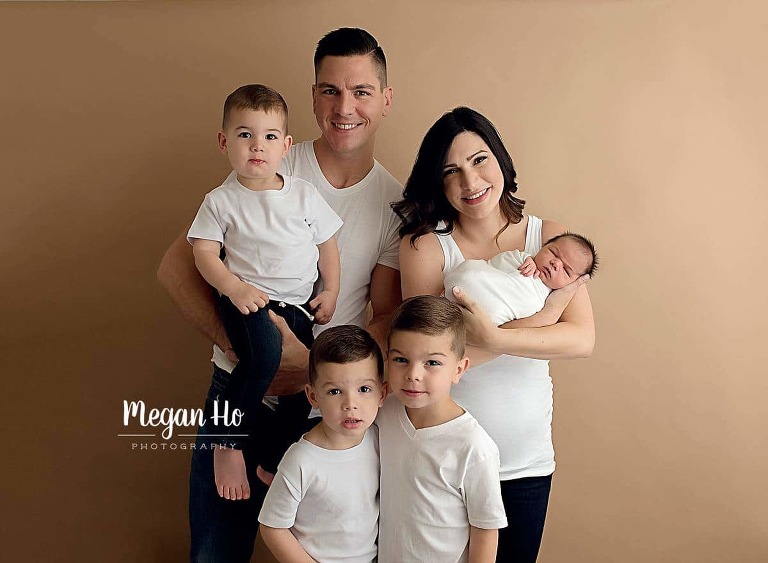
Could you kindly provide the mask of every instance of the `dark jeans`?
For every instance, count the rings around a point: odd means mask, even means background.
[[[501,563],[535,563],[537,558],[542,538],[552,480],[552,475],[544,477],[534,477],[510,480],[501,482],[501,492],[509,526],[499,530],[499,541],[496,562]]]
[[[256,477],[256,467],[264,460],[261,441],[246,441],[243,450],[247,475],[251,490],[251,497],[247,500],[233,501],[221,498],[216,490],[213,459],[213,448],[217,447],[221,439],[208,435],[220,433],[220,428],[210,423],[215,399],[229,385],[232,375],[214,365],[212,381],[204,409],[205,425],[199,428],[191,463],[190,482],[189,517],[191,537],[191,563],[249,563],[258,529],[258,516],[268,488]],[[275,427],[278,414],[267,406],[260,403],[252,417],[254,427],[260,429],[260,436],[269,432]],[[318,422],[319,418],[309,419],[305,417],[300,423],[301,428],[299,436]]]
[[[298,307],[271,301],[266,308],[247,315],[243,314],[223,295],[219,302],[220,312],[231,343],[240,361],[234,369],[228,383],[218,395],[218,401],[228,401],[230,413],[236,408],[244,414],[241,424],[222,429],[221,444],[233,444],[235,449],[243,449],[244,439],[230,437],[229,434],[251,434],[254,428],[252,419],[260,404],[279,367],[281,356],[282,342],[279,332],[269,317],[267,310],[271,310],[285,319],[289,327],[304,345],[310,348],[313,340],[312,329],[313,323]],[[280,458],[289,444],[295,441],[296,424],[308,417],[310,406],[303,392],[293,396],[281,398],[276,411],[281,414],[278,427],[283,434],[271,440],[274,433],[270,432],[270,443],[266,447],[279,451],[263,461],[271,472],[275,471]]]

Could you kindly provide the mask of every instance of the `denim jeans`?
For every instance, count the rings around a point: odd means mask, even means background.
[[[501,563],[535,563],[537,558],[542,538],[551,487],[552,475],[542,477],[533,477],[501,481],[501,492],[509,526],[500,530],[496,562]]]
[[[268,309],[283,317],[291,330],[309,348],[313,342],[312,329],[313,323],[304,312],[309,309],[306,304],[303,311],[296,306],[271,301],[266,308],[244,315],[235,307],[227,297],[222,296],[219,305],[224,325],[235,352],[240,360],[232,372],[232,376],[217,397],[221,404],[227,400],[230,414],[236,408],[244,414],[240,426],[229,426],[220,430],[228,437],[222,437],[221,442],[237,449],[243,449],[244,440],[230,437],[229,434],[250,434],[255,428],[251,419],[258,408],[279,367],[281,358],[282,344],[280,334],[268,314]],[[279,400],[278,412],[282,411],[282,421],[289,422],[306,419],[311,407],[302,392],[295,396]],[[284,431],[293,437],[292,427]],[[276,466],[279,456],[271,465]]]
[[[268,488],[257,478],[256,469],[259,464],[272,471],[289,444],[318,420],[307,421],[306,414],[290,421],[292,428],[278,439],[267,440],[265,436],[274,436],[276,427],[285,429],[280,420],[291,417],[291,408],[273,410],[253,398],[258,392],[252,395],[236,372],[230,373],[215,366],[204,409],[205,424],[199,428],[195,449],[192,455],[190,475],[189,517],[191,537],[191,549],[190,560],[194,563],[249,563],[258,529],[258,516]],[[236,440],[210,434],[251,434],[254,439],[237,441],[243,452],[251,494],[248,500],[232,501],[219,497],[216,487],[213,461],[214,449],[221,443],[229,447]],[[211,424],[215,403],[232,394],[234,389],[234,399],[239,400],[248,412],[241,426],[228,428]],[[304,335],[297,334],[307,345],[311,344],[311,324],[305,316],[291,307],[283,308],[275,306],[273,310],[285,318],[291,328],[301,333],[300,325],[305,325]],[[259,323],[264,322],[262,335],[276,345],[276,361],[279,366],[281,347],[279,334],[265,311],[261,311],[260,319],[252,318]],[[307,400],[302,393],[287,401]],[[282,407],[286,406],[286,398],[281,398]]]

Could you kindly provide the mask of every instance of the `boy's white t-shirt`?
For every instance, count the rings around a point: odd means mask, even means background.
[[[318,562],[370,563],[376,560],[379,507],[379,447],[376,427],[372,426],[367,430],[361,444],[346,450],[327,450],[313,444],[303,438],[289,448],[279,465],[277,473],[269,489],[258,518],[260,523],[275,528],[289,528],[307,553]]]
[[[336,309],[330,322],[325,325],[314,325],[315,337],[325,329],[342,324],[352,324],[362,327],[366,326],[371,274],[377,263],[399,270],[399,234],[400,221],[389,204],[402,198],[402,186],[378,161],[374,161],[374,167],[358,184],[342,189],[335,189],[323,175],[315,155],[312,141],[306,141],[292,146],[281,164],[281,172],[307,181],[313,184],[326,202],[345,223],[336,233],[341,263],[341,286]],[[220,368],[231,372],[234,366],[214,344],[213,361]]]
[[[403,406],[395,396],[389,396],[377,417],[380,440],[381,462],[381,507],[379,545],[379,563],[406,563],[427,562],[454,563],[467,561],[470,525],[484,529],[504,528],[507,523],[501,495],[499,475],[499,453],[495,443],[468,412],[441,425],[417,430],[410,421]]]
[[[500,252],[489,260],[466,260],[446,274],[444,282],[446,298],[455,302],[452,290],[453,286],[458,286],[484,310],[489,314],[496,326],[512,320],[531,316],[542,309],[547,297],[551,291],[540,279],[524,276],[518,269],[530,254],[516,250]]]
[[[318,245],[330,239],[341,228],[342,222],[311,183],[288,175],[283,176],[284,184],[280,190],[253,191],[242,185],[233,170],[223,184],[206,195],[187,235],[188,240],[201,239],[217,241],[225,247],[226,253],[224,262],[228,269],[242,280],[267,293],[271,300],[283,301],[295,305],[301,305],[307,302],[312,294],[314,284],[318,277],[317,261],[319,256]]]

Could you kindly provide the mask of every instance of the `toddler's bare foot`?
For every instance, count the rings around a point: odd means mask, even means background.
[[[256,471],[257,476],[262,482],[268,486],[271,485],[274,478],[274,474],[269,472],[264,469],[259,464]]]
[[[246,473],[246,469],[243,454],[241,450],[219,447],[214,450],[214,463],[215,481],[218,493],[221,497],[231,500],[245,500],[250,498],[250,488]]]

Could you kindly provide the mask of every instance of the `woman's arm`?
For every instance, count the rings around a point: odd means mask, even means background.
[[[533,327],[521,326],[518,320],[515,328],[501,328],[494,326],[488,315],[462,293],[454,294],[458,301],[466,308],[465,319],[467,329],[468,341],[472,344],[503,354],[542,359],[567,359],[588,357],[594,348],[595,338],[594,320],[591,303],[587,290],[583,285],[583,280],[579,280],[582,286],[578,288],[557,322],[551,326]],[[552,221],[544,221],[542,227],[542,237],[544,241],[567,230],[563,226]]]
[[[428,234],[418,239],[415,247],[410,244],[410,237],[406,237],[401,241],[400,250],[401,283],[403,299],[417,295],[433,295],[440,296],[444,291],[444,278],[443,274],[444,258],[443,252],[436,235]],[[467,346],[466,354],[470,359],[470,367],[476,367],[498,357],[498,353],[487,350],[474,346]]]

